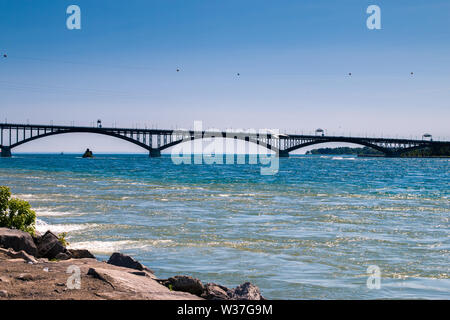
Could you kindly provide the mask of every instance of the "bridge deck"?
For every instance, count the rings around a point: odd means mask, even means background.
[[[398,138],[337,136],[317,135],[281,134],[273,130],[249,131],[198,131],[179,129],[175,130],[161,129],[133,128],[101,127],[54,125],[5,123],[0,123],[1,138],[0,145],[3,157],[11,156],[11,149],[28,142],[48,136],[67,133],[91,133],[107,135],[128,141],[148,150],[151,156],[159,156],[161,151],[182,142],[211,137],[220,137],[236,139],[253,142],[274,151],[281,156],[288,156],[289,152],[304,147],[322,143],[334,142],[353,143],[372,148],[391,156],[416,149],[428,147],[450,147],[450,141],[439,141]]]

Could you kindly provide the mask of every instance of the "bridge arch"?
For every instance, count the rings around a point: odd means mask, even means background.
[[[257,140],[253,138],[245,137],[245,135],[237,135],[233,137],[224,137],[220,135],[216,136],[195,136],[195,135],[188,138],[177,140],[162,146],[159,148],[161,151],[175,146],[179,144],[188,142],[196,140],[200,140],[212,138],[216,139],[220,139],[239,140],[245,142],[253,143],[253,144],[261,146],[267,149],[276,153],[280,151],[277,147],[271,145]]]
[[[393,153],[389,150],[385,148],[379,146],[362,140],[358,140],[356,141],[352,139],[342,138],[323,138],[325,139],[316,140],[304,143],[285,149],[286,152],[291,152],[305,147],[326,143],[338,142],[345,143],[349,143],[363,146],[368,147],[381,152],[385,155],[389,155]]]
[[[117,138],[134,144],[150,152],[154,152],[154,149],[147,145],[139,141],[134,139],[114,132],[108,131],[103,130],[95,128],[77,128],[73,129],[58,130],[41,134],[31,137],[25,139],[17,142],[9,146],[5,146],[6,148],[11,149],[35,140],[47,137],[64,134],[75,133],[88,133],[104,135]]]

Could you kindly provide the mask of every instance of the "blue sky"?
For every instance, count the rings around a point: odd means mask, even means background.
[[[430,131],[435,137],[450,139],[450,1],[438,0],[356,1],[283,0],[271,1],[234,0],[62,1],[0,0],[0,52],[9,56],[0,60],[0,120],[11,122],[53,123],[88,125],[100,117],[106,125],[170,128],[191,128],[195,120],[202,120],[205,127],[228,128],[271,128],[308,134],[318,127],[325,128],[329,134],[374,135],[414,137]],[[77,150],[87,144],[80,136],[64,137],[60,136],[22,146],[21,151],[47,150],[52,151]],[[103,151],[133,151],[136,147],[102,137],[90,137],[90,147]],[[81,9],[82,30],[66,29],[66,7],[76,3]],[[380,5],[382,30],[369,30],[366,26],[366,8],[372,4]]]

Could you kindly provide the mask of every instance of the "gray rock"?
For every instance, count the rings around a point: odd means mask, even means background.
[[[41,258],[42,257],[49,259],[55,259],[58,254],[61,253],[66,253],[66,249],[59,241],[57,236],[48,230],[39,240],[37,244],[38,254]]]
[[[133,274],[128,270],[122,268],[118,268],[105,264],[102,267],[100,263],[98,263],[99,267],[93,267],[89,269],[88,274],[110,285],[114,290],[111,292],[97,292],[96,295],[104,299],[125,300],[133,299],[162,300],[202,300],[200,297],[184,292],[171,291],[159,283],[153,278],[146,276],[145,277]]]
[[[201,296],[205,289],[204,285],[202,284],[200,280],[189,276],[176,276],[170,278],[166,280],[162,280],[161,283],[167,287],[171,288],[172,290],[186,292],[199,296]]]
[[[41,237],[42,237],[42,234],[40,232],[36,231],[35,230],[35,234],[32,237],[35,244],[39,242]]]
[[[7,298],[8,296],[8,292],[5,290],[0,290],[0,297]]]
[[[3,248],[0,248],[0,252],[1,252],[5,254],[14,259],[20,258],[18,259],[23,259],[27,262],[34,264],[37,263],[37,260],[32,256],[27,253],[23,250],[16,252],[12,249],[11,248],[7,250]]]
[[[85,158],[93,158],[93,154],[91,150],[87,149],[83,155],[82,157]]]
[[[234,300],[265,300],[262,296],[258,287],[254,285],[249,282],[247,282],[232,290],[231,299]]]
[[[29,233],[18,230],[11,229],[7,228],[0,228],[0,246],[7,249],[11,248],[15,251],[19,251],[23,250],[27,253],[33,256],[37,256],[38,250],[33,240],[33,239]]]
[[[67,260],[71,258],[70,254],[62,252],[58,253],[55,257],[55,259],[60,260]]]
[[[148,271],[152,273],[153,273],[153,271],[143,265],[139,262],[133,258],[129,256],[117,252],[112,254],[107,263],[112,265],[129,268],[134,269],[141,271]]]
[[[68,252],[72,258],[77,259],[89,258],[96,259],[96,257],[86,249],[68,249]]]
[[[201,297],[208,300],[230,300],[230,296],[232,295],[232,291],[229,289],[223,286],[213,283],[206,283],[204,291]]]
[[[17,277],[16,278],[17,280],[26,281],[30,281],[34,280],[34,278],[32,274],[28,273],[24,273],[22,274],[21,274]]]

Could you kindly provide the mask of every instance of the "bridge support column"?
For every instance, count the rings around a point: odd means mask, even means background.
[[[153,158],[154,157],[161,157],[161,151],[158,149],[152,149],[150,150],[150,154],[149,156]]]
[[[5,146],[1,147],[1,157],[9,157],[13,156],[11,154],[11,148],[9,147],[3,147]]]
[[[279,152],[278,156],[281,158],[288,158],[289,156],[289,152],[288,152],[284,150],[279,150]]]

